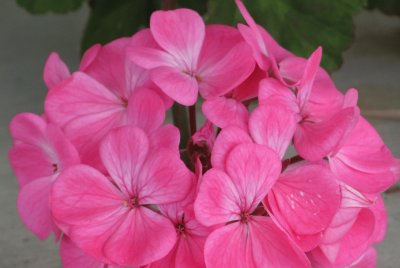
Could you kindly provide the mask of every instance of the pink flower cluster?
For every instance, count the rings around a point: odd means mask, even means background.
[[[278,45],[265,29],[255,23],[241,2],[236,2],[248,25],[239,24],[237,28],[223,25],[206,25],[196,12],[186,9],[153,12],[149,27],[128,38],[121,38],[103,46],[95,45],[84,54],[78,70],[72,74],[56,53],[52,53],[45,66],[44,79],[48,89],[43,116],[25,113],[15,116],[10,126],[14,143],[9,153],[10,162],[19,182],[18,210],[25,226],[41,239],[46,239],[52,232],[61,241],[60,250],[64,267],[230,267],[375,267],[376,253],[373,245],[384,239],[387,217],[380,193],[395,183],[400,174],[399,160],[394,158],[375,130],[359,113],[356,89],[351,89],[344,95],[338,91],[327,73],[319,66],[323,50],[319,48],[307,59],[296,56]],[[173,125],[164,123],[167,111],[174,102],[191,107],[201,100],[206,122],[192,137],[188,147],[179,149],[180,131]],[[181,154],[187,154],[190,163],[181,161]]]

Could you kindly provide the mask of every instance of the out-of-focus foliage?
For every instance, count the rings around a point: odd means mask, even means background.
[[[82,4],[86,0],[17,0],[17,3],[22,7],[28,11],[33,14],[43,14],[48,12],[52,12],[60,14],[66,13],[78,9]]]
[[[383,12],[383,13],[391,15],[400,15],[400,0],[368,0],[368,9],[374,9],[376,8]]]
[[[251,14],[257,22],[264,26],[281,45],[299,55],[307,57],[320,45],[323,47],[324,53],[322,64],[329,72],[339,67],[342,61],[342,53],[352,42],[354,33],[353,24],[353,16],[359,12],[365,4],[365,0],[337,0],[333,1],[329,0],[249,0],[243,1]],[[210,0],[207,18],[208,22],[233,24],[242,19],[233,1],[229,1]]]
[[[307,56],[321,44],[324,50],[324,56],[322,64],[327,70],[331,71],[339,67],[342,61],[341,53],[350,45],[353,38],[353,16],[365,6],[367,0],[247,0],[243,0],[255,20],[264,26],[281,45],[301,56]],[[176,7],[184,7],[194,9],[204,16],[209,23],[225,23],[233,25],[243,20],[233,0],[105,0],[89,0],[90,13],[82,41],[82,50],[86,49],[95,43],[106,43],[118,37],[131,35],[139,29],[148,25],[150,15],[154,10],[162,8],[165,4]],[[85,0],[16,0],[19,4],[31,13],[38,14],[49,12],[64,13],[79,8]],[[369,0],[369,7],[384,10],[391,10],[400,6],[400,0]]]
[[[90,3],[91,12],[85,29],[81,47],[82,51],[86,50],[90,46],[95,43],[99,43],[104,44],[112,40],[122,36],[129,36],[131,35],[141,28],[148,26],[149,18],[152,12],[159,7],[155,0],[92,0]]]

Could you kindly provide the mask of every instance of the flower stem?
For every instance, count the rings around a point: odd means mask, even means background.
[[[197,129],[196,118],[196,104],[189,106],[189,118],[190,126],[191,136],[193,136]]]

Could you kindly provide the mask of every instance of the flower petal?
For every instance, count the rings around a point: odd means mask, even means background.
[[[175,68],[167,67],[165,66],[152,69],[151,74],[151,78],[156,85],[167,95],[177,102],[184,105],[188,106],[192,105],[196,102],[197,98],[198,90],[198,86],[196,78],[182,72]]]
[[[197,220],[205,226],[210,226],[224,223],[240,219],[240,197],[236,187],[226,173],[218,169],[213,168],[206,172],[202,179],[202,181],[194,206]]]
[[[23,222],[39,239],[43,240],[47,238],[53,230],[57,228],[54,224],[52,218],[49,205],[50,191],[55,176],[48,176],[50,177],[39,178],[24,186],[18,194],[18,211]]]
[[[49,90],[50,90],[60,83],[68,78],[71,74],[68,68],[65,63],[64,63],[56,52],[52,52],[47,59],[45,64],[43,78],[46,85]]]
[[[235,147],[232,150],[229,154],[226,161],[226,170],[237,190],[239,195],[239,197],[241,212],[252,212],[266,195],[275,183],[278,178],[281,171],[281,161],[277,154],[266,146],[254,144],[240,144]]]
[[[152,14],[150,20],[150,29],[153,36],[157,43],[164,49],[172,55],[188,68],[188,70],[195,70],[200,52],[205,36],[205,24],[199,14],[192,10],[186,9],[179,9],[171,11],[157,11]]]
[[[206,118],[218,127],[223,128],[236,125],[241,127],[245,129],[247,126],[249,115],[247,108],[240,102],[236,100],[229,98],[222,97],[218,97],[210,100],[205,101],[202,106],[202,111]]]

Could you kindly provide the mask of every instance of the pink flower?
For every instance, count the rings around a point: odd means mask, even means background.
[[[337,175],[340,180],[353,187],[363,193],[376,194],[384,191],[394,184],[397,179],[395,170],[393,169],[396,165],[396,160],[393,156],[376,131],[362,116],[348,137],[342,143],[338,150],[329,157],[329,163],[333,172]]]
[[[166,148],[151,149],[149,137],[143,130],[133,127],[123,127],[112,131],[101,144],[100,153],[102,161],[110,176],[110,179],[89,166],[81,165],[75,166],[63,172],[53,188],[51,201],[54,218],[62,230],[70,237],[73,242],[87,254],[103,262],[115,265],[144,265],[157,260],[167,255],[176,242],[177,236],[173,224],[165,217],[157,213],[157,206],[181,200],[187,196],[191,184],[190,179],[190,173],[179,158],[177,153]]]
[[[196,217],[201,223],[207,226],[218,225],[215,231],[213,231],[207,239],[205,246],[205,260],[208,267],[245,267],[284,266],[309,267],[308,261],[304,254],[295,244],[269,217],[254,215],[255,210],[277,180],[281,168],[281,164],[277,155],[265,146],[253,144],[240,144],[233,148],[227,157],[225,170],[217,168],[210,169],[204,176],[195,204]]]
[[[224,95],[245,80],[251,73],[254,68],[254,62],[251,56],[251,49],[241,39],[240,35],[234,28],[221,25],[213,25],[205,27],[203,20],[196,12],[186,9],[178,9],[171,11],[157,11],[152,14],[150,21],[150,31],[160,48],[132,47],[129,51],[129,56],[138,65],[151,70],[151,78],[166,94],[176,101],[184,105],[193,105],[197,99],[198,91],[206,99]]]
[[[17,177],[20,187],[20,191],[18,195],[18,210],[22,220],[27,227],[31,231],[42,240],[46,239],[53,230],[58,237],[59,233],[58,228],[54,225],[49,206],[50,191],[53,183],[62,171],[67,168],[80,162],[78,153],[71,143],[67,140],[59,128],[53,124],[49,124],[41,117],[37,115],[29,113],[23,113],[14,117],[10,125],[11,136],[14,140],[13,146],[9,152],[9,161]]]
[[[165,115],[165,103],[156,90],[152,88],[147,71],[128,61],[125,56],[125,49],[129,44],[137,42],[145,42],[147,37],[143,35],[137,35],[135,39],[123,38],[116,40],[102,47],[94,47],[86,53],[81,64],[82,71],[75,72],[72,76],[60,83],[49,92],[45,104],[45,111],[50,121],[56,123],[64,130],[67,137],[77,148],[82,158],[82,162],[102,169],[98,149],[100,141],[115,127],[131,124],[142,128],[150,132],[155,130],[163,123]]]

